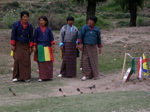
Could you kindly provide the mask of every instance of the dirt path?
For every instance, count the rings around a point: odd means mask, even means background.
[[[92,91],[96,93],[98,92],[102,92],[117,91],[150,91],[150,78],[146,79],[147,80],[142,79],[141,82],[137,79],[136,78],[136,74],[133,74],[133,75],[130,82],[124,83],[122,83],[121,78],[120,72],[119,74],[115,74],[101,75],[99,79],[97,80],[93,80],[81,81],[81,79],[79,78],[70,79],[62,78],[60,81],[64,83],[64,85],[59,87],[60,88],[62,88],[66,94],[67,95],[76,95],[80,93],[75,89],[79,88],[84,93],[89,93],[93,92],[87,87],[94,85],[97,87]],[[53,87],[54,94],[50,94],[53,96],[61,96],[62,94],[58,91],[58,87],[54,88]]]

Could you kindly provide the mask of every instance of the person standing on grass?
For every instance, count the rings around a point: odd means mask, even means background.
[[[81,63],[82,65],[82,75],[83,73],[82,81],[85,81],[87,78],[92,79],[97,79],[99,74],[98,65],[98,57],[97,46],[98,48],[99,53],[103,52],[102,51],[101,47],[102,49],[101,34],[99,28],[95,26],[95,25],[97,21],[97,17],[93,16],[91,16],[88,20],[88,24],[83,26],[80,32],[78,40],[79,44],[78,48],[82,51]]]
[[[55,43],[52,31],[51,30],[48,26],[48,20],[46,16],[41,16],[39,19],[39,27],[36,28],[34,33],[34,37],[33,50],[35,53],[34,61],[37,61],[39,69],[39,80],[37,81],[41,82],[47,80],[51,80],[53,77],[53,64],[54,60],[53,53],[55,50],[54,43],[55,45]]]
[[[20,80],[23,81],[29,82],[31,77],[31,63],[30,56],[32,52],[33,38],[33,29],[32,25],[28,22],[29,18],[29,13],[26,11],[22,11],[20,15],[21,15],[21,20],[14,23],[12,28],[11,41],[11,49],[14,53],[14,61],[13,78],[13,82],[16,82]]]
[[[67,17],[67,25],[64,25],[61,30],[60,33],[60,43],[59,45],[62,52],[62,62],[60,74],[59,73],[58,77],[64,77],[69,78],[76,77],[76,63],[77,51],[76,47],[77,49],[77,45],[78,29],[73,25],[74,23],[74,18],[72,16],[68,16],[70,17]]]

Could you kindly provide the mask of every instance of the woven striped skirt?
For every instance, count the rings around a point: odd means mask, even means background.
[[[37,49],[38,48],[37,54],[36,52],[34,55],[34,61],[37,61],[38,62],[39,72],[39,79],[46,80],[52,79],[53,77],[53,65],[54,59],[52,51],[52,48],[47,46],[38,45]]]
[[[97,45],[85,45],[84,44],[83,49],[81,60],[82,72],[83,76],[85,76],[89,78],[97,78],[99,74],[98,63],[98,58]]]
[[[46,62],[38,62],[39,72],[39,79],[46,80],[52,79],[53,77],[53,65],[52,61],[48,61]]]
[[[19,80],[27,80],[31,78],[31,63],[30,56],[29,47],[29,43],[24,43],[16,42],[14,57],[14,66],[13,75],[13,79],[16,78]]]
[[[65,45],[63,51],[63,58],[60,74],[64,75],[62,76],[64,77],[68,77],[69,78],[76,77],[76,43],[70,42],[65,42]]]

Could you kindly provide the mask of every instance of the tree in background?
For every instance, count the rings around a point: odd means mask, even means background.
[[[87,14],[86,19],[87,19],[91,16],[95,15],[96,9],[96,4],[99,2],[104,2],[108,0],[68,0],[71,1],[83,4],[84,3],[88,4],[87,5],[86,14]]]
[[[137,12],[140,7],[142,9],[144,5],[144,1],[147,1],[145,0],[115,0],[119,5],[120,3],[120,5],[124,12],[125,10],[126,12],[129,11],[130,13],[130,25],[131,27],[134,26],[132,27],[136,26]]]

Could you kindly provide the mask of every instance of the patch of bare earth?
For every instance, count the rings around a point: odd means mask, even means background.
[[[53,81],[59,81],[63,83],[63,85],[58,87],[58,86],[52,88],[51,93],[43,93],[44,95],[45,96],[34,93],[35,94],[29,94],[23,93],[23,97],[22,95],[20,95],[20,99],[27,99],[41,97],[47,97],[47,96],[51,97],[58,96],[62,96],[62,94],[57,90],[61,87],[66,94],[67,95],[74,95],[81,94],[75,89],[79,88],[84,93],[89,93],[93,92],[87,87],[94,85],[96,85],[96,88],[92,91],[96,93],[100,92],[117,91],[145,91],[149,92],[150,90],[150,77],[145,80],[143,78],[140,82],[136,77],[137,77],[137,73],[132,75],[131,79],[130,81],[126,83],[122,83],[121,76],[121,70],[117,73],[113,73],[107,74],[99,73],[101,74],[98,80],[93,80],[81,81],[81,75],[76,78],[69,79],[67,78],[58,78],[57,75],[59,74],[60,68],[56,68],[56,66],[60,66],[61,61],[56,59],[55,62],[55,63],[60,64],[58,65],[55,64],[54,73],[55,77]],[[129,52],[135,54],[138,50],[138,48],[143,48],[143,52],[145,49],[149,54],[150,48],[150,27],[134,27],[132,28],[119,28],[107,30],[102,30],[102,34],[104,46],[114,45],[121,47],[128,46],[126,47],[131,46],[131,49],[128,49]],[[7,31],[3,30],[0,32],[0,36],[1,46],[0,44],[1,49],[6,47],[7,52],[8,51],[10,46],[9,47],[9,43],[10,31],[6,30]],[[8,76],[12,76],[10,75],[6,76],[2,75],[0,75],[0,79],[3,80],[0,84],[5,87],[9,85],[5,85],[6,82],[12,85],[17,86],[17,83],[13,84]],[[7,54],[8,61],[8,66],[12,66],[13,62],[13,58],[12,60],[8,55],[10,54]],[[1,63],[4,57],[3,55],[0,55]],[[57,50],[57,54],[55,54],[59,59],[59,53]],[[57,44],[55,45],[58,45],[58,37],[57,39]],[[45,82],[48,83],[52,83],[50,82]],[[58,36],[58,34],[54,34],[56,35]],[[23,82],[22,87],[24,84]],[[4,52],[3,49],[2,52]],[[57,49],[58,51],[58,46]],[[31,84],[33,83],[28,83]],[[49,87],[44,87],[47,88]]]

